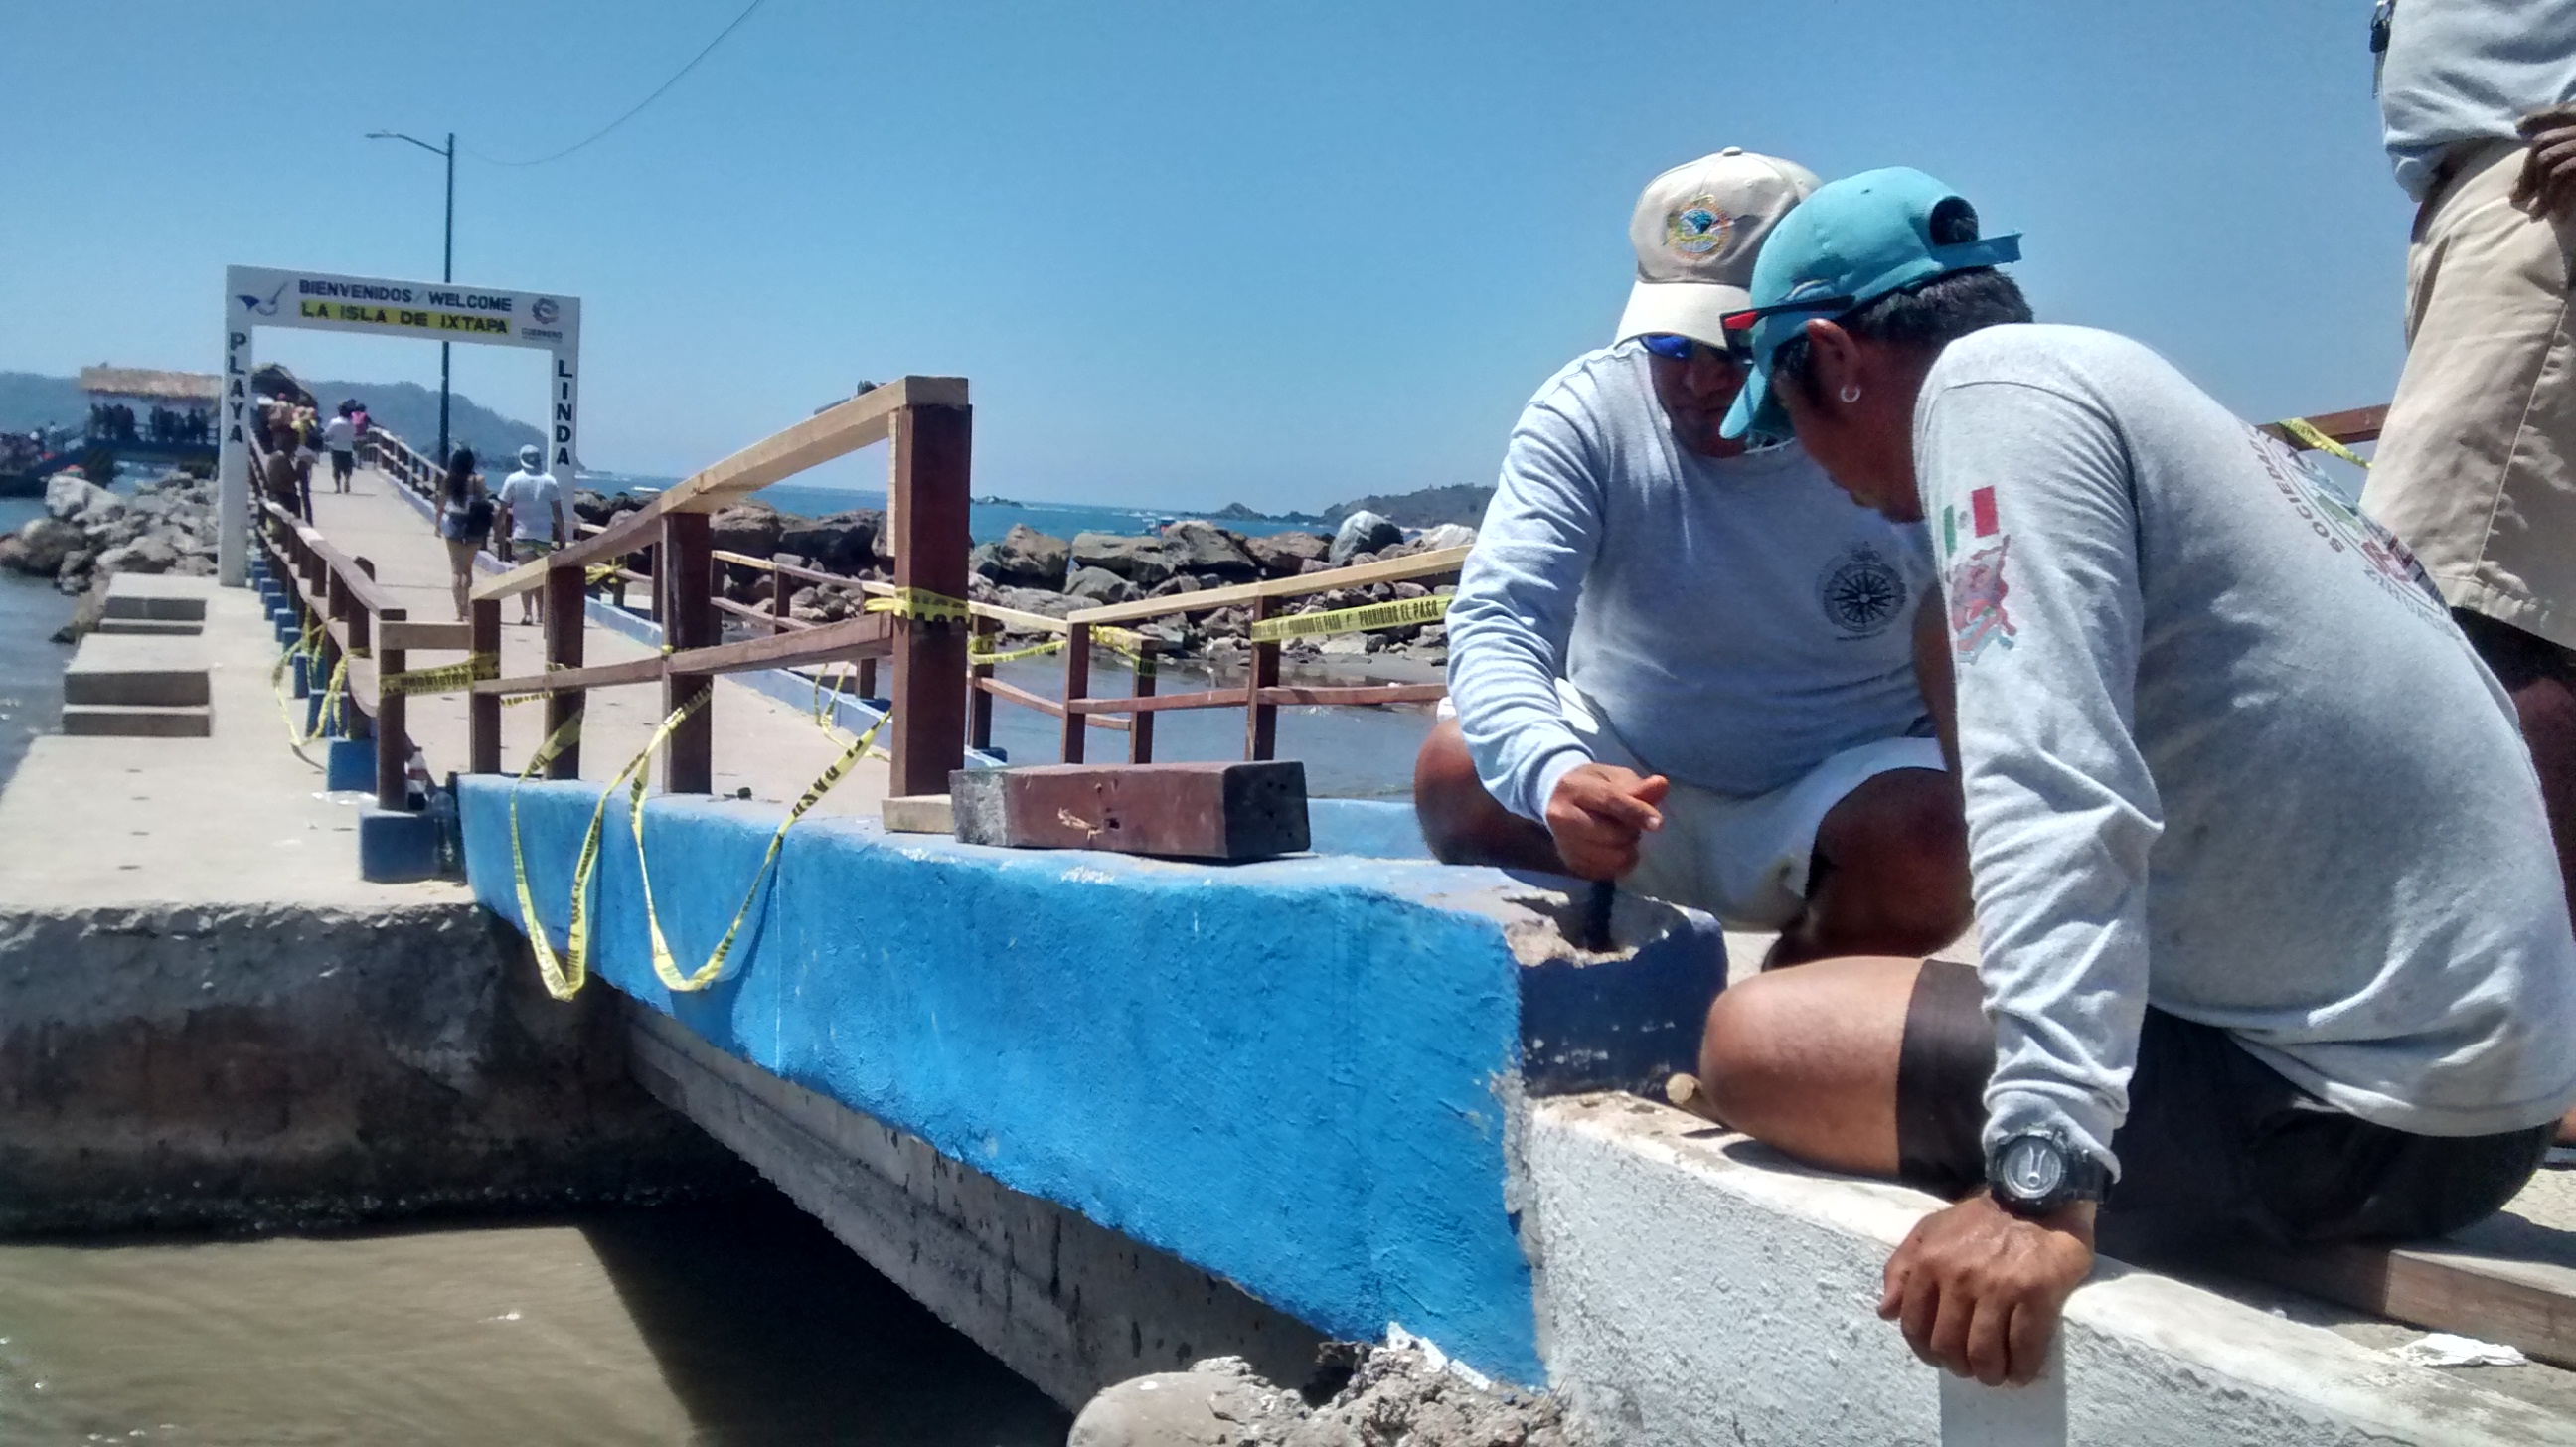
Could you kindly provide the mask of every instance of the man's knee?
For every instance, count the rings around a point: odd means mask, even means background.
[[[1414,805],[1421,832],[1434,857],[1445,863],[1468,862],[1474,840],[1473,803],[1490,801],[1477,777],[1457,722],[1445,718],[1435,724],[1418,751],[1413,786]]]
[[[1933,924],[1953,924],[1964,930],[1969,912],[1969,861],[1962,797],[1956,777],[1940,770],[1909,768],[1889,771],[1869,779],[1829,815],[1826,828],[1820,832],[1819,850],[1829,865],[1864,882],[1889,905]]]
[[[1759,1136],[1764,1135],[1795,1088],[1797,1074],[1791,1045],[1797,1029],[1796,1009],[1777,987],[1781,976],[1756,976],[1723,989],[1711,1004],[1705,1020],[1699,1059],[1699,1086],[1712,1112],[1731,1128]]]

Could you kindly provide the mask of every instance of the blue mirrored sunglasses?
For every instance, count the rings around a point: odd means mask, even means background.
[[[1740,367],[1751,361],[1751,345],[1749,333],[1729,331],[1729,345],[1721,349],[1679,334],[1648,334],[1639,338],[1641,345],[1653,355],[1676,361],[1687,362],[1704,352]]]

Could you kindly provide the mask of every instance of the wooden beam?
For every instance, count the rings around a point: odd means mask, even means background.
[[[1085,762],[1087,735],[1080,720],[1081,706],[1088,693],[1091,635],[1088,626],[1072,626],[1067,635],[1067,645],[1063,651],[1063,725],[1060,738],[1060,759],[1065,765]]]
[[[379,683],[375,715],[377,808],[387,811],[405,811],[408,806],[406,769],[410,747],[407,731],[408,697],[400,692],[384,694]],[[383,645],[376,651],[376,679],[405,670],[407,666],[405,649]]]
[[[735,672],[761,668],[791,668],[889,653],[895,626],[889,614],[875,613],[834,623],[806,626],[803,630],[739,642],[674,652],[667,659],[671,672],[696,675]]]
[[[469,772],[491,774],[501,771],[501,700],[496,694],[469,693]],[[499,600],[485,600],[471,604],[470,632],[471,651],[488,654],[497,661],[501,653],[502,626]]]
[[[1310,844],[1303,764],[1291,761],[1105,766],[1066,765],[959,772],[951,781],[951,804],[956,837],[962,842],[1013,847],[1093,849],[1171,857],[1241,860],[1301,851]]]
[[[1246,702],[1246,691],[1240,687],[1170,695],[1138,695],[1123,697],[1084,697],[1061,707],[1080,714],[1110,714],[1143,713],[1221,707],[1242,707]]]
[[[899,589],[964,601],[969,590],[971,455],[971,409],[963,404],[964,384],[958,381],[955,403],[927,405],[917,397],[891,415],[891,480],[888,515],[897,529],[894,584]],[[895,719],[889,794],[928,795],[946,790],[950,774],[963,766],[968,640],[966,619],[934,620],[896,616],[891,694]]]
[[[1412,684],[1321,687],[1285,686],[1265,686],[1260,691],[1261,702],[1274,705],[1370,705],[1406,702],[1434,702],[1447,696],[1446,684]]]
[[[577,692],[591,688],[658,682],[663,677],[669,661],[660,655],[616,663],[550,670],[542,674],[476,681],[470,685],[471,694],[482,695]]]
[[[1069,614],[1066,621],[1091,624],[1116,623],[1251,603],[1259,599],[1276,599],[1449,574],[1459,570],[1472,548],[1464,546],[1319,573],[1079,610]]]
[[[2382,405],[2313,416],[2305,419],[2312,426],[2337,442],[2348,445],[2377,440],[2383,431],[2389,408]],[[2305,446],[2277,423],[2266,423],[2258,429],[2299,450]]]
[[[1278,683],[1281,663],[1281,648],[1277,641],[1252,641],[1247,662],[1245,758],[1249,760],[1269,760],[1276,754],[1277,705],[1262,702],[1261,691]],[[1251,605],[1251,619],[1256,622],[1271,616],[1274,600],[1262,596]]]
[[[2229,1256],[2228,1269],[2415,1326],[2513,1345],[2535,1359],[2561,1367],[2576,1367],[2576,1267],[2561,1263],[2570,1253],[2555,1241],[2566,1234],[2507,1213],[2437,1242],[2392,1248],[2346,1244],[2285,1250],[2245,1249]]]
[[[545,578],[546,592],[543,601],[545,656],[550,670],[580,670],[583,661],[586,614],[581,572],[575,567]],[[577,687],[551,690],[544,705],[546,737],[552,738],[583,706],[585,700]],[[545,776],[551,779],[579,778],[580,742],[577,736],[548,763]]]
[[[740,451],[661,492],[604,529],[543,560],[526,564],[476,586],[473,597],[505,597],[539,585],[547,564],[567,568],[615,554],[637,550],[637,541],[658,537],[658,519],[673,512],[712,512],[755,490],[893,435],[895,419],[911,407],[966,408],[968,387],[965,378],[906,376],[839,404]]]

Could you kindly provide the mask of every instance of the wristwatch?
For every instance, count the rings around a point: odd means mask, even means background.
[[[2047,1215],[2074,1201],[2102,1201],[2108,1190],[2111,1175],[2107,1164],[2089,1152],[2076,1149],[2059,1132],[2048,1130],[2023,1133],[2005,1140],[1988,1155],[1986,1175],[1994,1200],[2008,1212],[2027,1218]]]

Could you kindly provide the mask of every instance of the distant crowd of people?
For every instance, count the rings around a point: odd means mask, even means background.
[[[204,408],[191,408],[185,411],[154,405],[140,427],[133,407],[116,403],[98,403],[91,406],[87,436],[96,441],[134,443],[142,440],[163,445],[205,445],[212,439],[212,420]]]
[[[312,518],[310,483],[313,471],[324,455],[330,457],[332,490],[343,494],[350,490],[358,448],[373,429],[365,405],[356,399],[344,399],[328,419],[321,418],[316,408],[287,397],[267,397],[261,399],[255,421],[262,458],[262,485],[268,495],[309,522]]]

